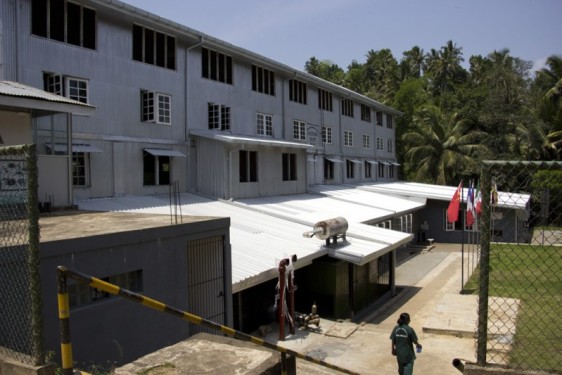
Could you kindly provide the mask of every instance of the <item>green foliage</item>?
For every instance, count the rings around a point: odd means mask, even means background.
[[[346,72],[328,60],[319,61],[314,56],[304,65],[307,72],[355,91],[385,104],[391,105],[405,114],[396,120],[397,128],[397,157],[403,166],[404,178],[419,181],[457,184],[458,178],[475,174],[475,165],[482,160],[562,160],[562,56],[552,56],[547,59],[546,67],[538,71],[533,78],[531,73],[532,63],[513,56],[508,49],[493,51],[486,56],[470,56],[468,60],[470,67],[467,71],[461,64],[465,59],[460,46],[450,40],[443,46],[425,53],[418,45],[404,52],[401,61],[396,60],[389,49],[371,50],[366,53],[365,62],[352,61]],[[454,126],[441,124],[445,134],[432,133],[431,128],[420,114],[433,105],[441,111],[439,122],[461,121],[472,125],[462,127],[451,133]],[[420,142],[429,142],[433,137],[441,140],[443,144],[426,143],[427,148],[420,148]],[[441,160],[435,156],[435,152],[441,153]],[[416,151],[409,151],[412,146],[418,147]],[[437,161],[441,165],[429,165]]]

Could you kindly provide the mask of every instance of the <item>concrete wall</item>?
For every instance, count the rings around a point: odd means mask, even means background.
[[[195,239],[222,236],[224,243],[224,263],[217,265],[223,269],[225,302],[223,307],[226,325],[232,325],[231,272],[229,237],[229,219],[217,219],[206,221],[72,239],[40,243],[46,349],[59,355],[60,345],[57,299],[56,267],[60,265],[100,278],[142,269],[143,294],[166,304],[188,311],[198,310],[198,306],[189,306],[188,301],[189,294],[187,273],[194,267],[201,268],[196,264],[188,264],[187,242]],[[188,322],[156,311],[114,296],[87,305],[70,308],[70,329],[75,361],[82,363],[93,361],[97,363],[125,363],[146,354],[189,337],[190,331]],[[206,261],[204,256],[199,261]]]

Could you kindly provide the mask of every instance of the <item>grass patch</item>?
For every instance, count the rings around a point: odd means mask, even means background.
[[[562,373],[562,264],[562,247],[514,244],[492,244],[490,249],[489,297],[503,297],[516,298],[521,301],[513,347],[509,355],[509,367],[516,368],[548,371]],[[479,284],[477,269],[464,288],[475,290],[474,294],[478,294]]]

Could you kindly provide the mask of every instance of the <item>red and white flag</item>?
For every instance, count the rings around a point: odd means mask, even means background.
[[[447,211],[447,221],[451,223],[458,221],[458,215],[460,207],[462,187],[462,181],[461,181],[452,198],[449,204]]]
[[[477,215],[481,215],[482,211],[482,195],[479,186],[479,181],[476,188],[475,197],[475,211]]]

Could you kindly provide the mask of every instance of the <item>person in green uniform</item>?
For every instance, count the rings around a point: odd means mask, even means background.
[[[398,364],[398,371],[399,375],[412,375],[413,371],[414,361],[416,357],[413,346],[415,344],[418,352],[421,352],[422,347],[413,328],[409,327],[410,319],[410,315],[407,313],[402,313],[399,318],[396,325],[391,333],[390,338],[392,341],[392,355],[396,356]]]

